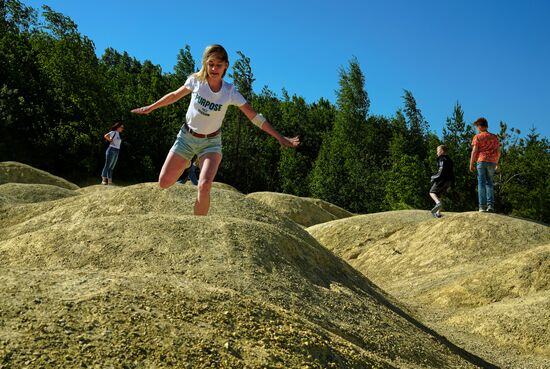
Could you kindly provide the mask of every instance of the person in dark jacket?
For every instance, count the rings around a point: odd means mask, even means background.
[[[440,218],[442,206],[441,199],[442,196],[448,189],[454,181],[453,162],[447,154],[447,147],[443,145],[437,146],[437,153],[438,157],[437,159],[438,171],[436,174],[431,176],[431,180],[432,186],[429,192],[431,198],[435,201],[435,205],[431,212],[435,218]]]

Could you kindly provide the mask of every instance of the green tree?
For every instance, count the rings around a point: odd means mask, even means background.
[[[253,82],[255,81],[252,70],[250,62],[250,58],[246,56],[243,52],[237,51],[239,58],[235,62],[233,66],[233,71],[229,75],[233,80],[234,84],[237,89],[247,101],[251,101],[253,96]]]
[[[366,119],[370,103],[368,95],[364,88],[365,80],[357,59],[353,58],[350,62],[348,70],[340,68],[340,89],[337,93],[337,100],[338,110],[335,123],[331,134],[323,143],[311,175],[310,188],[313,195],[342,206],[356,212],[367,211],[373,204],[368,196],[364,195],[369,188],[368,177],[368,158],[364,149],[367,136],[367,128]]]
[[[0,1],[0,134],[2,138],[0,142],[0,161],[9,160],[17,160],[31,164],[36,163],[32,150],[30,150],[28,138],[34,138],[34,129],[42,124],[44,117],[43,111],[47,97],[42,94],[44,84],[32,50],[31,39],[33,30],[37,27],[37,14],[33,8],[27,7],[17,0]]]
[[[405,154],[396,158],[391,168],[386,174],[385,200],[391,210],[406,209],[421,209],[426,207],[426,198],[428,191],[425,184],[427,176],[422,163],[416,155],[412,156],[408,154]]]
[[[8,60],[8,64],[2,90],[1,105],[7,106],[7,99],[16,99],[9,102],[12,110],[1,113],[12,117],[10,133],[13,137],[3,149],[4,152],[16,152],[18,159],[71,179],[88,172],[95,166],[95,160],[88,153],[93,150],[93,141],[98,132],[100,113],[107,106],[102,93],[102,82],[93,43],[87,38],[79,35],[75,22],[46,6],[43,7],[44,25],[37,24],[34,10],[24,7],[18,1],[9,1],[0,7],[4,15],[3,28],[9,31],[1,36],[0,51],[3,60]],[[35,152],[47,152],[49,155],[34,155]],[[24,137],[25,144],[21,146],[19,137]]]
[[[0,3],[0,35],[27,33],[36,26],[37,20],[37,15],[36,10],[31,7],[25,6],[20,0],[2,0]]]
[[[498,194],[497,199],[502,210],[517,216],[524,217],[544,222],[550,224],[550,178],[548,174],[550,170],[550,142],[546,139],[541,139],[533,128],[525,138],[521,138],[511,143],[505,141],[505,154],[501,160],[500,169],[496,177],[497,181]],[[514,137],[513,133],[506,138]]]
[[[177,56],[177,62],[174,68],[174,72],[176,79],[178,87],[184,84],[186,80],[189,76],[197,71],[195,67],[195,63],[193,57],[191,53],[191,49],[189,45],[185,45],[184,49],[180,49],[180,50]]]
[[[248,122],[248,128],[253,130],[248,137],[253,139],[254,154],[252,160],[254,164],[254,171],[253,186],[249,186],[250,191],[256,191],[265,190],[279,192],[281,191],[279,174],[277,170],[281,156],[281,146],[276,140]],[[275,128],[283,135],[287,133],[281,110],[281,103],[273,91],[264,86],[260,94],[254,97],[252,104],[255,110],[262,113]]]
[[[264,163],[266,156],[264,144],[268,138],[264,133],[251,123],[245,115],[236,107],[229,107],[223,124],[224,134],[224,157],[220,170],[220,177],[233,186],[246,193],[257,190],[271,181],[267,176],[273,176],[273,171],[268,175]],[[239,50],[239,58],[235,61],[232,71],[229,76],[233,78],[233,84],[248,102],[258,111],[264,111],[256,105],[257,100],[253,91],[254,78],[249,58]],[[277,156],[272,164],[276,167],[279,157]],[[272,117],[264,113],[267,119],[272,121]]]
[[[291,99],[286,100],[280,104],[282,113],[282,128],[286,131],[304,138],[299,148],[295,150],[283,150],[281,154],[278,169],[280,179],[281,191],[301,196],[307,196],[309,193],[307,186],[308,180],[308,175],[315,157],[310,156],[314,150],[311,146],[315,144],[305,132],[312,131],[316,128],[310,121],[309,107],[303,98],[293,95]]]
[[[513,167],[516,165],[509,165],[512,163],[518,163],[521,156],[520,143],[520,131],[514,128],[509,128],[507,123],[501,121],[498,136],[500,144],[500,158],[498,166],[498,169],[495,174],[494,181],[495,207],[500,211],[508,214],[512,212],[512,205],[507,199],[503,190],[503,185],[509,182],[521,174]],[[477,203],[477,194],[476,196],[476,205]],[[477,188],[477,180],[476,183],[476,190]]]
[[[469,171],[469,165],[471,150],[471,141],[475,133],[471,125],[466,124],[464,120],[464,113],[461,105],[458,101],[454,107],[452,116],[447,118],[445,127],[443,129],[443,144],[447,146],[448,150],[448,154],[453,161],[454,167],[455,181],[448,193],[449,200],[445,206],[447,209],[455,211],[467,211],[475,208],[477,203],[477,196],[475,192],[476,184],[476,180]],[[431,170],[436,170],[435,163]]]
[[[433,137],[427,133],[427,123],[424,119],[411,92],[405,89],[404,102],[404,112],[399,109],[391,125],[391,138],[388,150],[389,165],[385,175],[384,200],[390,210],[414,208],[421,209],[429,206],[428,198],[430,170],[430,157],[428,153],[429,142],[434,142]]]
[[[317,102],[310,105],[306,104],[304,99],[295,95],[291,98],[286,94],[285,100],[281,103],[285,125],[284,130],[290,135],[298,135],[301,141],[300,146],[294,150],[283,150],[279,164],[280,185],[281,191],[300,196],[310,196],[309,184],[312,178],[310,178],[314,163],[319,154],[323,139],[331,133],[336,115],[336,108],[327,99],[321,99]]]
[[[404,90],[403,101],[404,99],[404,110],[407,121],[407,127],[408,129],[406,138],[408,143],[407,148],[408,146],[407,154],[412,155],[417,155],[423,161],[427,156],[426,140],[428,132],[428,124],[425,120],[421,112],[411,91],[407,90]]]

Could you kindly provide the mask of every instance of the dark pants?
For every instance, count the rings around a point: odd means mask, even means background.
[[[434,182],[429,192],[435,194],[439,197],[443,195],[448,189],[451,186],[452,182],[450,181],[444,181],[440,182]]]

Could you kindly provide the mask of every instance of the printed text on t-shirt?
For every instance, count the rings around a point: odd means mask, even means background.
[[[197,103],[204,107],[209,109],[212,111],[220,111],[223,105],[222,104],[218,104],[211,102],[197,94],[195,96],[195,101],[196,99]]]

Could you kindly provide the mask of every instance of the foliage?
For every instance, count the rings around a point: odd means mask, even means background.
[[[348,71],[342,68],[340,72],[340,89],[337,93],[338,108],[334,125],[331,134],[325,137],[321,147],[321,152],[315,163],[312,173],[310,187],[313,195],[355,211],[365,211],[369,206],[369,198],[365,196],[368,186],[367,175],[369,168],[369,153],[363,149],[363,143],[367,136],[367,125],[366,120],[370,103],[367,92],[364,90],[365,78],[355,57],[350,62]]]
[[[447,209],[454,211],[466,211],[477,207],[476,182],[474,175],[469,172],[469,165],[471,150],[471,143],[472,139],[475,134],[473,127],[464,121],[464,113],[461,105],[458,101],[455,105],[452,116],[446,120],[446,124],[443,130],[443,143],[448,147],[448,155],[453,161],[454,166],[455,182],[448,193],[449,200],[445,205]],[[433,172],[435,173],[436,169],[434,165]]]
[[[426,184],[426,173],[423,169],[422,163],[418,156],[412,156],[404,154],[397,158],[387,174],[387,183],[385,189],[385,200],[389,205],[391,210],[418,208],[426,208],[425,201],[421,201],[428,191]]]
[[[177,56],[177,62],[174,68],[175,80],[177,83],[176,88],[184,84],[186,80],[189,76],[197,71],[195,67],[195,63],[191,53],[191,49],[189,45],[185,45],[185,48],[180,50]]]
[[[223,125],[224,156],[216,180],[228,183],[244,192],[277,191],[303,196],[318,197],[355,212],[370,212],[408,208],[429,209],[432,203],[428,195],[430,175],[436,172],[436,146],[445,144],[455,166],[455,183],[444,200],[446,210],[465,211],[476,209],[476,177],[468,170],[473,128],[465,122],[462,106],[457,101],[440,138],[431,131],[411,91],[404,90],[402,108],[390,117],[369,115],[370,99],[365,87],[365,77],[356,58],[351,59],[348,66],[339,70],[339,87],[335,105],[325,99],[309,103],[283,89],[281,99],[265,85],[257,95],[253,90],[254,77],[251,59],[240,50],[228,76],[257,112],[261,112],[278,131],[287,136],[299,136],[302,144],[295,150],[282,149],[277,141],[256,127],[234,106],[228,110]],[[190,96],[146,116],[131,115],[130,109],[149,104],[181,86],[189,75],[197,70],[189,44],[179,50],[173,72],[165,72],[149,60],[139,61],[126,52],[107,48],[98,59],[93,41],[80,34],[77,25],[69,18],[47,6],[43,7],[41,13],[17,0],[2,0],[0,7],[0,161],[14,160],[26,163],[77,182],[97,178],[103,164],[106,144],[101,137],[114,122],[123,120],[127,128],[123,135],[123,144],[115,176],[127,182],[154,181],[184,120]],[[550,152],[548,139],[541,138],[534,129],[525,137],[520,137],[520,132],[501,121],[499,136],[502,144],[502,154],[495,185],[497,211],[549,223]]]
[[[541,139],[534,129],[525,138],[521,138],[517,143],[506,146],[497,177],[499,182],[497,184],[499,199],[503,207],[513,215],[542,221],[548,223],[550,219],[550,200],[549,196],[550,182],[550,142],[545,138]]]

